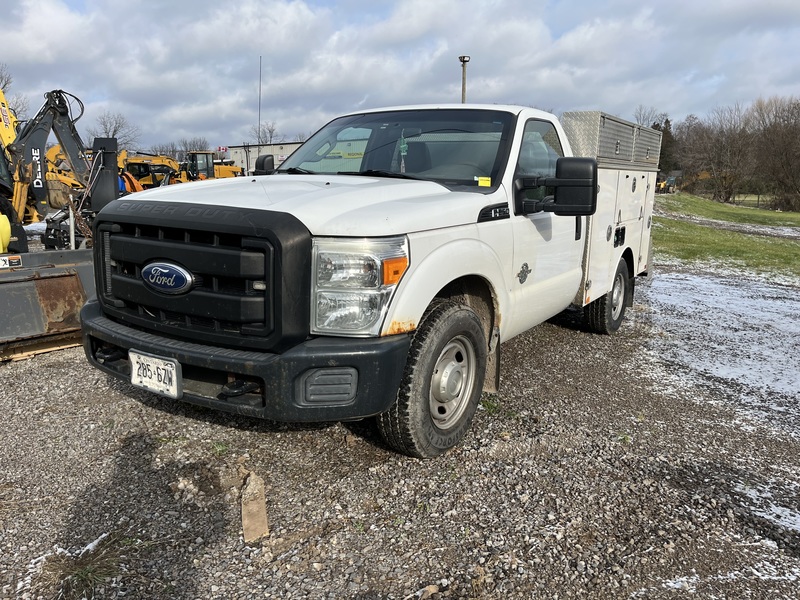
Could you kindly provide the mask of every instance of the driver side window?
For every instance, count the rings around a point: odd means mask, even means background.
[[[555,175],[556,160],[564,155],[558,135],[553,125],[547,121],[529,120],[525,126],[522,142],[516,168],[516,175],[531,177],[551,177]],[[547,193],[544,187],[526,191],[526,196],[530,199],[543,199]]]

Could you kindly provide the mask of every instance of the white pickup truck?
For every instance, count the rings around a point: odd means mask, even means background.
[[[459,443],[469,428],[483,391],[497,390],[501,344],[573,305],[583,308],[591,330],[614,333],[632,301],[635,278],[649,270],[651,220],[661,134],[599,112],[566,113],[562,119],[531,108],[495,105],[446,105],[389,108],[348,114],[329,122],[275,170],[270,156],[259,160],[260,175],[168,186],[117,199],[98,212],[94,225],[96,296],[85,305],[81,315],[86,357],[99,369],[161,395],[248,416],[295,422],[351,420],[374,416],[388,446],[414,457],[434,457]]]

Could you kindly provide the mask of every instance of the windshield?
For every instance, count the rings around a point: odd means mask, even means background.
[[[514,115],[506,112],[474,109],[413,109],[345,116],[332,121],[308,140],[280,166],[277,172],[296,173],[366,175],[431,180],[450,186],[465,186],[482,192],[497,185],[507,158],[510,135],[513,128]]]

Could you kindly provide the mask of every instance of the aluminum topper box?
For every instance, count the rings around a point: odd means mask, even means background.
[[[561,120],[575,156],[583,156],[596,158],[600,167],[633,167],[645,170],[658,170],[658,165],[662,133],[656,130],[632,123],[600,111],[581,111],[563,113]]]

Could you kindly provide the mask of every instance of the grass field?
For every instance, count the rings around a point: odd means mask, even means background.
[[[739,194],[735,196],[733,204],[746,207],[764,209],[768,208],[769,204],[772,200],[770,196],[765,195],[747,194]]]
[[[696,196],[683,193],[656,195],[656,204],[661,210],[679,215],[691,215],[733,223],[774,226],[800,227],[800,213],[788,212],[779,212],[746,206],[719,203]]]
[[[780,273],[800,278],[800,240],[770,236],[754,233],[726,230],[724,225],[700,224],[687,221],[686,217],[697,217],[744,226],[750,225],[762,227],[791,228],[800,228],[800,214],[779,212],[727,205],[685,194],[656,196],[656,207],[668,214],[654,218],[653,238],[654,250],[658,254],[687,261],[698,261],[745,268],[760,273]]]

